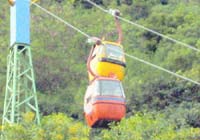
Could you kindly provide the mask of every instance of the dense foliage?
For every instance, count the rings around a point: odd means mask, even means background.
[[[64,25],[32,5],[31,8],[31,34],[34,69],[36,74],[36,81],[40,111],[43,116],[41,126],[37,126],[30,124],[30,130],[26,128],[29,123],[20,124],[13,127],[8,127],[9,139],[16,138],[16,134],[20,133],[19,139],[55,140],[70,139],[88,139],[88,129],[78,121],[83,121],[82,109],[83,103],[83,98],[88,82],[86,68],[86,61],[90,48],[86,43],[86,38],[72,29]],[[166,139],[200,139],[200,109],[200,87],[143,64],[127,57],[126,77],[123,83],[127,99],[127,118],[116,126],[112,125],[110,130],[105,130],[96,134],[95,139],[103,139],[107,140],[118,139],[142,139],[147,140]],[[105,8],[117,8],[123,13],[123,17],[189,44],[200,49],[200,10],[199,6],[200,2],[196,0],[114,0],[110,1],[102,0],[93,0],[101,6]],[[178,45],[149,32],[143,30],[129,24],[122,22],[124,37],[123,47],[127,53],[166,68],[176,73],[192,79],[196,81],[200,81],[200,62],[199,53]],[[109,40],[116,40],[116,35],[115,26],[113,18],[99,10],[83,0],[50,0],[38,2],[40,5],[66,20],[88,34],[92,36],[104,37]],[[0,0],[0,95],[1,115],[3,110],[3,102],[5,90],[6,74],[6,65],[7,55],[9,51],[9,4]],[[63,114],[54,115],[49,114],[63,112],[77,121],[75,121],[67,117]],[[78,126],[72,131],[75,131],[73,135],[69,134],[69,129]],[[31,137],[34,132],[35,137]]]
[[[169,123],[169,120],[162,115],[160,114],[152,115],[154,114],[137,114],[133,116],[135,117],[130,117],[129,119],[125,119],[120,122],[120,125],[111,127],[111,130],[104,130],[102,133],[102,138],[106,140],[115,140],[119,139],[128,140],[195,140],[200,138],[199,133],[200,133],[200,129],[191,128],[185,127],[187,128],[178,128],[178,130],[175,124],[173,122]]]
[[[88,128],[81,123],[80,122],[76,122],[69,118],[65,115],[60,113],[58,114],[53,114],[49,116],[44,117],[41,121],[41,126],[36,125],[32,122],[33,118],[33,112],[32,114],[31,112],[24,115],[24,121],[19,125],[5,126],[4,131],[4,135],[6,140],[88,140],[89,134],[89,128]]]

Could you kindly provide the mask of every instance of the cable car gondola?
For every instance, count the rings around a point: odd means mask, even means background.
[[[109,122],[114,121],[119,121],[124,117],[126,112],[125,101],[125,96],[124,91],[122,85],[120,81],[116,79],[105,77],[96,77],[90,84],[87,89],[84,99],[84,112],[87,123],[89,126],[94,128],[97,127],[106,127]]]
[[[89,38],[88,42],[93,43],[87,62],[87,66],[89,78],[89,81],[92,81],[96,76],[111,77],[115,77],[121,81],[124,77],[125,69],[126,65],[123,47],[121,44],[122,40],[122,31],[118,17],[120,13],[118,10],[110,10],[110,11],[115,17],[115,22],[117,27],[118,33],[118,40],[115,42],[108,41],[97,39],[99,38],[92,37],[94,38]]]

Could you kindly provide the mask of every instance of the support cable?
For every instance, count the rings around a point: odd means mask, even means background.
[[[68,22],[54,14],[46,9],[42,7],[36,3],[32,3],[32,5],[34,5],[43,11],[55,18],[61,22],[65,24],[69,27],[75,30],[83,35],[88,38],[90,38],[90,36],[82,31],[76,27],[72,25]]]
[[[183,79],[187,81],[189,81],[200,86],[200,83],[191,79],[187,77],[183,76],[171,71],[159,66],[144,60],[139,58],[132,55],[130,55],[126,53],[124,53],[127,57],[131,58],[145,64],[155,68],[159,70],[163,71],[179,78]]]
[[[126,19],[119,16],[116,16],[116,17],[125,22],[133,25],[144,30],[148,31],[157,35],[164,38],[169,40],[173,42],[183,46],[187,48],[191,49],[199,53],[200,53],[200,49],[199,49],[195,47],[180,41],[172,38],[166,35],[160,33],[154,30],[148,28],[144,26],[139,24]],[[110,12],[110,11],[103,8],[90,0],[87,0],[88,2],[102,11],[109,14],[113,16]]]
[[[169,70],[166,69],[154,64],[139,58],[129,54],[125,53],[124,53],[126,56],[130,58],[145,64],[155,68],[162,71],[166,72],[176,77],[183,79],[183,80],[188,81],[197,85],[200,86],[200,83],[189,78],[178,74]],[[61,22],[65,23],[68,26],[72,28],[83,35],[88,38],[91,38],[89,37],[91,36],[86,33],[82,31],[76,27],[72,25],[66,21],[57,16],[44,8],[35,3],[32,4],[36,6],[40,9],[53,17]]]

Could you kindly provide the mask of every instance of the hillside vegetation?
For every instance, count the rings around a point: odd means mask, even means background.
[[[25,120],[21,125],[17,125],[13,127],[5,126],[6,131],[9,136],[8,140],[45,140],[85,140],[89,139],[96,140],[184,140],[196,140],[200,139],[200,86],[194,84],[183,80],[139,62],[128,57],[126,59],[127,63],[126,74],[123,84],[127,100],[127,116],[117,125],[111,123],[111,129],[105,130],[97,130],[94,132],[88,128],[84,122],[83,111],[83,99],[88,83],[86,65],[86,61],[90,48],[86,43],[87,38],[48,15],[33,5],[31,7],[31,43],[39,104],[40,112],[42,118],[42,122],[41,126],[32,125],[32,118],[33,114],[29,113],[24,115]],[[137,23],[200,49],[200,2],[196,0],[93,0],[101,6],[107,9],[111,8],[118,9],[122,12],[123,17]],[[163,67],[178,74],[185,76],[196,81],[200,82],[200,53],[177,44],[156,35],[121,21],[123,30],[124,38],[123,45],[126,53]],[[104,37],[108,40],[117,40],[116,31],[113,17],[102,12],[83,0],[55,0],[43,1],[41,0],[38,4],[66,20],[91,36]],[[7,56],[9,52],[9,4],[0,0],[0,98],[0,114],[2,114],[6,79],[6,70]]]

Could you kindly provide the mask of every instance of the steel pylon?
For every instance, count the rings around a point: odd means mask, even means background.
[[[31,49],[29,45],[20,44],[16,44],[12,46],[14,47],[10,47],[10,54],[8,55],[7,66],[7,76],[6,87],[4,105],[4,109],[2,121],[2,124],[5,125],[6,123],[11,124],[15,123],[19,123],[22,121],[22,117],[23,113],[32,112],[35,114],[34,121],[38,124],[40,124],[40,119],[38,105],[36,90],[35,80],[34,75],[33,66],[32,62]]]

